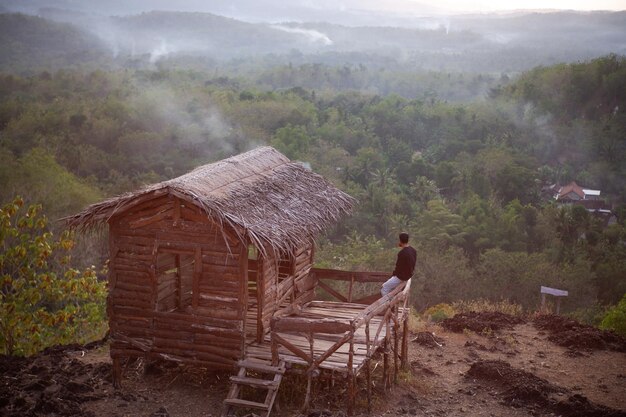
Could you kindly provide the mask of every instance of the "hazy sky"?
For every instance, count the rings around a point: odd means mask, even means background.
[[[506,1],[500,0],[440,0],[434,4],[456,11],[469,11],[473,12],[478,11],[508,10],[519,9],[562,9],[585,10],[626,10],[626,0],[510,0]],[[415,1],[424,3],[424,0],[413,0]]]

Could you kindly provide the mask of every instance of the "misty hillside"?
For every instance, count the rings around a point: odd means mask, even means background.
[[[110,51],[97,37],[69,24],[58,23],[38,17],[16,14],[0,14],[0,69],[5,71],[10,70],[22,71],[27,68],[31,71],[41,69],[51,69],[97,62],[110,55]]]
[[[303,47],[301,38],[295,34],[282,32],[264,24],[254,24],[206,13],[158,12],[150,12],[138,15],[116,18],[111,18],[111,24],[119,30],[116,44],[119,49],[131,52],[126,41],[132,42],[132,47],[140,51],[149,51],[164,54],[198,54],[225,59],[243,56],[285,52],[292,48]]]
[[[45,19],[27,19],[22,15],[4,15],[3,36],[7,39],[2,48],[12,48],[2,55],[5,60],[0,67],[16,69],[34,64],[38,59],[41,63],[60,61],[66,65],[79,64],[94,60],[100,63],[110,55],[109,64],[119,67],[146,67],[164,61],[178,68],[212,69],[216,64],[241,66],[243,58],[247,64],[256,59],[255,65],[270,66],[285,64],[365,65],[369,67],[411,71],[418,69],[427,70],[484,73],[517,73],[536,66],[590,59],[610,53],[626,54],[626,12],[573,13],[567,12],[537,14],[470,16],[414,19],[414,27],[368,26],[348,26],[329,23],[252,23],[208,13],[188,12],[147,12],[135,15],[107,16],[43,7],[38,12]],[[60,22],[74,26],[60,25],[52,22]],[[22,36],[27,26],[29,35]],[[102,52],[103,44],[109,53]],[[10,39],[20,39],[14,44]]]
[[[371,0],[345,0],[338,2],[331,0],[317,0],[313,2],[306,0],[296,0],[287,2],[279,0],[213,0],[209,2],[198,0],[182,0],[174,3],[167,0],[109,0],[105,2],[83,3],[70,0],[22,0],[18,2],[7,0],[0,0],[0,5],[4,5],[9,10],[32,14],[37,14],[44,8],[56,8],[101,15],[118,16],[138,14],[156,10],[212,13],[250,22],[322,21],[353,26],[372,25],[411,26],[411,20],[418,16],[445,13],[445,9],[431,6],[409,0],[393,0],[382,2]]]

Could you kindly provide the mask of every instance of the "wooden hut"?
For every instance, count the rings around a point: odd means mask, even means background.
[[[211,368],[233,369],[237,361],[245,356],[246,338],[261,342],[269,330],[272,317],[279,309],[296,307],[312,300],[316,277],[311,273],[314,235],[352,209],[354,200],[320,176],[287,158],[271,147],[262,147],[243,154],[200,167],[183,176],[91,205],[81,212],[66,219],[71,228],[86,229],[108,224],[110,249],[108,312],[115,381],[120,383],[120,358],[149,357],[202,365]]]

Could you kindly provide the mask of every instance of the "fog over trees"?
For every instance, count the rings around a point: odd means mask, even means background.
[[[599,323],[608,307],[618,303],[626,289],[626,12],[524,11],[469,15],[399,0],[382,11],[376,2],[338,2],[220,1],[113,1],[97,2],[25,0],[0,3],[0,206],[21,195],[25,204],[40,204],[51,220],[79,211],[89,203],[179,175],[201,165],[263,145],[272,145],[292,159],[303,161],[360,201],[354,215],[320,238],[317,256],[319,266],[347,269],[391,270],[395,255],[394,243],[399,231],[408,230],[418,251],[418,268],[414,288],[414,306],[418,311],[438,303],[480,298],[512,300],[530,311],[537,307],[540,284],[571,291],[563,310],[591,323]],[[73,258],[78,268],[102,267],[108,257],[104,237],[79,238]],[[600,190],[600,202],[593,205],[562,204],[554,198],[560,188],[574,181],[584,189]],[[52,221],[48,227],[58,234],[63,224]]]

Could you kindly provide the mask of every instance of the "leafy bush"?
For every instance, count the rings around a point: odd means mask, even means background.
[[[608,312],[609,308],[599,303],[597,303],[587,308],[581,308],[574,311],[566,315],[584,324],[592,326],[599,327],[602,321]]]
[[[600,327],[604,329],[612,330],[621,335],[626,337],[626,293],[617,305],[609,310],[602,321]]]
[[[454,307],[449,304],[444,303],[440,303],[427,309],[424,313],[424,316],[432,321],[437,323],[442,321],[455,315],[456,313]]]
[[[69,266],[70,258],[68,254],[73,245],[72,235],[66,231],[57,240],[47,229],[47,218],[40,214],[41,206],[33,204],[24,211],[22,199],[16,198],[0,210],[0,350],[10,355],[27,355],[51,345],[77,341],[81,342],[100,336],[104,328],[106,284],[97,280],[95,270],[90,268],[80,271]]]

